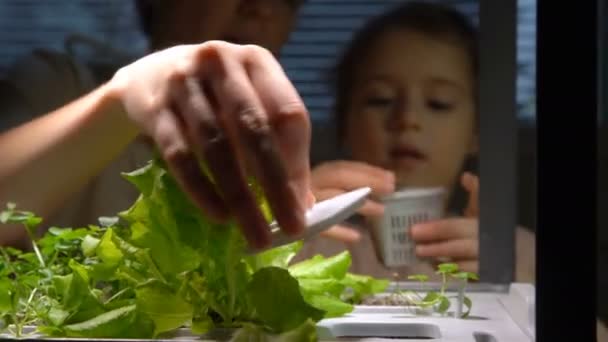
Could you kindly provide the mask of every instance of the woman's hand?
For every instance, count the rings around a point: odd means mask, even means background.
[[[447,261],[457,263],[461,270],[478,273],[479,265],[478,230],[478,218],[479,208],[478,203],[479,181],[477,176],[467,172],[462,175],[461,182],[462,186],[466,189],[469,194],[469,198],[464,217],[442,219],[418,224],[412,227],[410,231],[412,239],[416,242],[416,255],[421,258],[433,258],[435,264]]]
[[[142,132],[154,141],[176,180],[202,210],[217,220],[224,220],[233,215],[243,228],[246,237],[254,247],[266,247],[270,241],[270,231],[247,185],[247,176],[252,175],[260,182],[279,225],[288,233],[297,234],[305,228],[304,212],[314,201],[310,188],[309,154],[310,124],[307,111],[297,92],[272,54],[261,47],[250,45],[238,45],[217,41],[210,41],[202,44],[178,46],[149,55],[119,70],[109,84],[122,103],[129,117]],[[205,161],[217,186],[204,176],[198,160]]]
[[[395,186],[395,178],[393,172],[364,163],[353,161],[331,161],[320,164],[312,170],[312,186],[313,192],[317,200],[324,200],[355,189],[363,187],[369,187],[373,190],[370,197],[358,212],[362,215],[368,217],[381,216],[384,211],[384,206],[372,198],[379,197],[393,193]],[[338,225],[322,233],[324,236],[347,242],[357,242],[360,238],[360,234],[354,230],[342,225]]]

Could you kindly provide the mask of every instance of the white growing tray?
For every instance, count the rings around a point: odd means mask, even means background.
[[[451,317],[452,307],[447,316],[433,315],[416,315],[411,308],[400,306],[357,306],[353,312],[343,317],[321,320],[317,325],[319,341],[396,341],[491,342],[534,342],[534,286],[527,284],[512,284],[506,292],[489,289],[478,291],[468,291],[467,295],[474,303],[469,317],[465,319]],[[229,339],[230,332],[219,331],[212,335],[202,336],[195,336],[187,329],[179,329],[171,339],[157,339],[152,341],[213,341]],[[39,336],[33,336],[25,340],[70,341],[151,341],[147,340],[126,339],[46,338]],[[11,337],[0,335],[0,339]]]
[[[354,312],[344,317],[323,320],[318,323],[318,332],[320,340],[329,341],[444,341],[503,342],[524,342],[534,341],[534,286],[527,284],[512,284],[507,293],[485,292],[473,292],[467,294],[474,303],[469,317],[465,319],[460,319],[448,316],[431,315],[423,316],[414,314],[411,309],[401,306],[357,306]]]

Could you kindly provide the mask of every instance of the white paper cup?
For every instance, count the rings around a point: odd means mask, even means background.
[[[371,220],[371,234],[375,247],[377,256],[384,265],[389,268],[397,268],[411,265],[420,261],[415,254],[415,244],[410,238],[409,231],[410,227],[418,223],[441,218],[443,214],[445,190],[439,187],[433,188],[411,188],[403,189],[381,199],[385,207],[384,216]]]

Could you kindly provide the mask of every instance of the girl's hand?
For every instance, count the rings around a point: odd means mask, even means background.
[[[380,203],[374,200],[373,197],[379,197],[393,193],[395,186],[395,178],[392,172],[365,163],[353,161],[331,161],[319,165],[312,170],[311,180],[313,192],[317,200],[324,200],[361,187],[369,187],[373,190],[370,197],[358,212],[362,215],[368,217],[381,216],[384,211],[384,206]],[[361,235],[356,231],[343,225],[337,225],[321,234],[324,236],[350,243],[358,241]]]
[[[416,255],[421,258],[432,258],[435,264],[448,261],[458,264],[463,271],[473,272],[477,273],[479,268],[478,227],[478,215],[479,211],[478,203],[479,181],[477,176],[467,172],[462,175],[461,182],[462,186],[468,191],[469,195],[468,204],[465,210],[465,217],[451,218],[426,222],[413,226],[410,231],[412,239],[416,242]]]

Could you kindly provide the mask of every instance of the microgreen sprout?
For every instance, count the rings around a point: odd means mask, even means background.
[[[451,306],[450,299],[455,298],[459,301],[456,316],[462,318],[468,317],[472,306],[472,302],[469,297],[464,295],[466,285],[469,280],[479,280],[476,273],[460,271],[458,265],[454,263],[442,263],[437,266],[436,274],[441,275],[441,285],[439,291],[431,290],[426,284],[429,278],[426,274],[414,274],[408,276],[408,280],[419,282],[422,286],[422,290],[427,293],[424,296],[416,291],[397,289],[393,295],[399,296],[405,300],[408,306],[412,306],[424,309],[432,309],[440,314],[445,315]],[[449,296],[447,289],[451,280],[456,280],[460,283],[459,292],[456,296]],[[460,302],[466,306],[467,310],[462,313]]]

